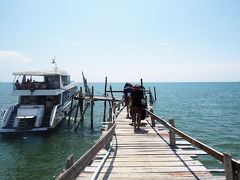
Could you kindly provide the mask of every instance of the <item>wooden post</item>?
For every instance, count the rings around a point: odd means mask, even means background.
[[[73,100],[73,96],[75,95],[72,95],[71,99],[71,103],[69,115],[68,120],[68,126],[70,126],[70,121],[72,112]]]
[[[111,85],[110,84],[110,88],[112,99],[113,99],[112,102],[112,108],[114,105],[114,98]]]
[[[76,123],[76,120],[78,115],[78,111],[80,104],[80,98],[78,101],[77,109],[76,107],[76,112],[75,116],[74,123]]]
[[[104,109],[103,122],[105,122],[106,114],[106,103],[108,102],[104,101]],[[105,85],[104,96],[106,97],[107,83],[107,77],[105,77]]]
[[[109,122],[112,122],[112,107],[109,107]]]
[[[176,142],[175,133],[171,128],[169,128],[169,132],[170,146],[174,146],[172,147],[176,146]],[[169,119],[169,123],[174,127],[175,127],[174,122],[174,120],[171,116]]]
[[[225,175],[227,180],[233,180],[234,178],[234,173],[232,165],[232,159],[230,154],[224,153],[223,154],[223,159],[224,163]]]
[[[149,88],[149,95],[150,101],[149,99],[151,105],[152,103],[153,105],[153,98],[152,93],[150,87]]]
[[[156,97],[156,88],[154,86],[154,90],[155,102],[157,98]]]
[[[82,116],[83,112],[83,99],[81,99],[80,102],[80,111],[81,119],[79,120],[84,120],[84,116]],[[80,87],[80,95],[79,93],[80,97],[83,97],[83,94],[82,87]]]
[[[94,100],[94,88],[92,85],[92,89],[91,102],[91,127],[93,130],[93,114]]]
[[[114,115],[116,112],[116,106],[115,108],[116,103],[114,101],[113,103],[113,111]]]
[[[152,126],[155,127],[155,119],[152,115],[151,118]],[[151,107],[149,111],[153,113],[153,107],[152,109]]]
[[[75,155],[72,154],[68,156],[66,162],[66,170],[70,168],[73,164],[73,156]]]
[[[141,81],[141,85],[143,88],[143,82],[142,77],[140,81]]]
[[[87,103],[85,108],[83,112],[77,125],[75,129],[75,133],[76,132],[80,124],[82,116],[84,116],[85,113],[89,105],[89,103]]]

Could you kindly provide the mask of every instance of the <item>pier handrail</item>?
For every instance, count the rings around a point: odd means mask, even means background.
[[[79,159],[68,169],[62,174],[60,174],[57,178],[57,180],[68,180],[76,178],[85,168],[88,164],[89,165],[94,158],[101,149],[110,141],[114,134],[115,130],[116,124],[112,124],[114,125],[105,133],[107,134],[102,135],[90,149]]]
[[[114,105],[112,109],[111,108],[112,112],[111,113],[113,117],[111,117],[113,121],[114,124],[115,122],[115,120],[117,116],[116,111],[116,110],[118,107],[120,111],[120,106],[124,101],[124,99],[122,99],[122,100],[118,102],[118,103]],[[119,113],[119,112],[118,111],[118,113]]]
[[[105,134],[101,136],[91,148],[78,160],[68,169],[57,177],[57,180],[67,180],[76,178],[85,168],[86,166],[90,164],[99,151],[109,143],[113,136],[115,132],[115,128],[116,126],[115,122],[116,114],[116,108],[118,108],[123,101],[122,99],[121,101],[113,106],[113,108],[110,108],[111,114],[110,112],[111,117],[109,119],[109,123],[113,124],[112,125],[112,126]]]
[[[197,140],[189,136],[176,128],[169,123],[164,120],[153,113],[147,109],[146,108],[147,113],[167,128],[170,129],[180,136],[180,137],[197,147],[206,152],[210,155],[217,159],[218,160],[223,163],[224,162],[223,153],[219,152],[212,148]],[[232,158],[232,162],[233,170],[239,172],[240,172],[240,164],[237,160],[233,159]]]

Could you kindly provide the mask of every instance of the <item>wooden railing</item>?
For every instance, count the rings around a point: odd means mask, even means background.
[[[171,146],[175,146],[175,134],[179,135],[180,137],[189,142],[193,145],[208,153],[208,154],[212,156],[221,162],[224,163],[225,170],[225,174],[227,179],[240,179],[240,162],[234,159],[232,159],[230,155],[226,153],[221,153],[212,148],[197,140],[191,137],[174,127],[174,122],[171,123],[171,124],[162,119],[152,112],[147,109],[146,110],[149,115],[150,115],[153,124],[155,123],[154,120],[158,121],[159,122],[167,128],[169,129],[170,143]],[[173,121],[172,117],[168,120]]]
[[[76,178],[85,168],[87,166],[92,162],[94,158],[100,150],[110,144],[110,142],[115,132],[115,128],[116,126],[115,122],[116,114],[116,109],[120,110],[120,106],[123,101],[118,102],[120,103],[114,105],[112,108],[110,106],[109,111],[109,125],[111,126],[106,133],[104,133],[90,149],[78,160],[72,165],[68,166],[69,168],[64,171],[64,173],[60,174],[57,178],[57,180],[69,180],[76,179]],[[72,161],[72,155],[69,156],[70,157],[71,156],[70,161]]]
[[[116,124],[114,124],[107,132],[107,133],[100,137],[94,145],[78,160],[68,169],[62,174],[60,174],[57,178],[57,180],[69,180],[76,179],[77,176],[84,170],[86,166],[90,164],[99,151],[107,144],[111,141],[111,140],[115,131]]]

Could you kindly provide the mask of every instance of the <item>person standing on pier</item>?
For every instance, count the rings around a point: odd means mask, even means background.
[[[141,119],[142,108],[141,99],[144,98],[143,93],[143,92],[140,88],[138,84],[135,84],[133,87],[131,95],[132,105],[133,114],[133,118],[134,128],[136,128],[136,118],[137,120],[138,130],[140,129]]]
[[[131,85],[129,84],[131,83],[126,83],[124,87],[124,94],[125,106],[127,106],[127,118],[131,117],[129,115],[129,111],[130,113],[129,108],[130,110],[129,106],[129,100],[131,95],[132,89]]]

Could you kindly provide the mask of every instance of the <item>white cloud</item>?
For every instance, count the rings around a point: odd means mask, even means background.
[[[166,46],[169,45],[165,42],[162,42],[161,41],[160,46]]]
[[[79,46],[80,44],[79,43],[70,41],[64,40],[57,38],[56,41],[61,44],[69,46]]]
[[[167,51],[171,51],[175,48],[170,47],[166,47],[165,50]]]
[[[17,62],[27,63],[31,61],[31,59],[25,56],[21,53],[16,51],[0,51],[0,62],[19,61]]]
[[[165,42],[161,42],[160,45],[161,47],[162,45],[162,49],[163,47],[165,51],[170,51],[174,50],[174,48],[169,46],[169,44]]]

